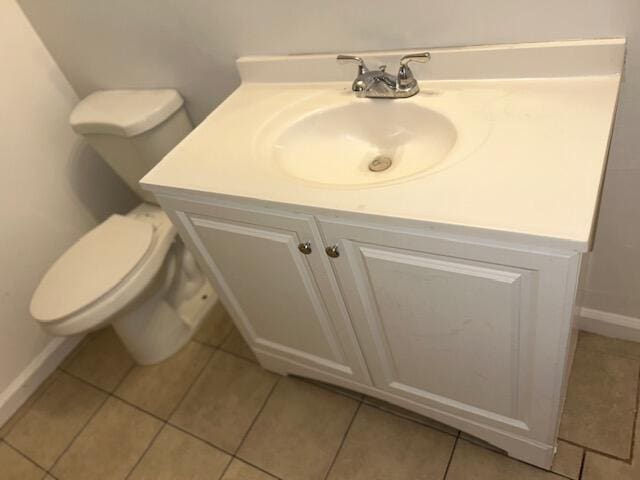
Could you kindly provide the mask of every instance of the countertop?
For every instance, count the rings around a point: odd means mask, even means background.
[[[420,80],[420,95],[410,100],[447,116],[452,104],[460,118],[479,123],[474,146],[444,169],[414,177],[407,181],[369,187],[331,187],[300,181],[288,175],[258,152],[260,130],[290,105],[308,102],[311,109],[348,99],[361,102],[402,100],[352,99],[349,81],[280,83],[273,81],[245,81],[184,140],[142,179],[142,185],[153,192],[173,194],[184,192],[210,194],[385,217],[428,223],[432,227],[453,226],[483,231],[502,239],[501,234],[516,234],[532,244],[587,252],[590,247],[615,111],[621,73],[599,73],[586,75],[546,77],[487,78]]]

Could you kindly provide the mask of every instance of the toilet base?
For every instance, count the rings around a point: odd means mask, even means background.
[[[122,314],[112,322],[112,326],[136,362],[142,365],[149,365],[162,362],[177,352],[191,339],[203,320],[218,300],[217,295],[206,279],[202,286],[191,298],[184,301],[176,308],[171,305],[166,298],[152,298],[132,311]],[[165,296],[163,291],[157,293],[155,297]]]
[[[177,238],[167,255],[163,268],[144,294],[139,299],[117,315],[111,322],[114,329],[137,363],[144,365],[156,364],[165,360],[180,350],[192,338],[204,318],[218,300],[217,295],[195,261],[191,254]]]

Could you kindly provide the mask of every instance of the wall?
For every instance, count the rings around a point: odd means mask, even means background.
[[[595,249],[583,284],[585,305],[594,308],[640,318],[640,136],[635,130],[640,122],[640,2],[636,0],[493,0],[482,2],[475,0],[408,0],[401,3],[374,1],[367,3],[338,0],[264,0],[260,1],[162,0],[142,1],[120,0],[66,0],[62,2],[43,2],[39,0],[20,0],[20,4],[65,73],[81,96],[97,88],[174,86],[184,94],[193,120],[199,121],[238,85],[233,63],[236,57],[248,54],[352,51],[623,36],[629,40],[627,65],[616,131],[609,164]]]
[[[52,59],[14,0],[1,0],[0,5],[0,61],[3,73],[0,77],[0,102],[2,109],[0,125],[0,223],[3,229],[0,238],[0,396],[0,425],[38,380],[30,377],[39,368],[52,368],[45,363],[56,356],[55,347],[62,344],[43,333],[27,312],[32,293],[45,271],[60,254],[86,231],[115,210],[127,210],[133,203],[133,196],[96,155],[68,127],[68,115],[79,99]]]

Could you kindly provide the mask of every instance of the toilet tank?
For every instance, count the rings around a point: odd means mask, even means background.
[[[157,203],[151,193],[143,190],[137,182],[192,130],[192,124],[184,108],[183,99],[175,89],[158,89],[156,90],[111,90],[94,92],[79,102],[71,114],[70,123],[75,132],[82,135],[88,142],[123,180],[146,202]]]

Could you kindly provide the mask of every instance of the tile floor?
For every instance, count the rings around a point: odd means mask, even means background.
[[[0,431],[0,479],[113,479],[332,480],[353,479],[542,480],[623,480],[640,479],[640,441],[633,443],[640,431],[636,422],[640,365],[640,344],[581,333],[560,432],[560,448],[551,473],[511,459],[479,440],[434,421],[353,392],[293,378],[281,377],[261,369],[222,309],[216,309],[188,347],[169,360],[152,368],[136,366],[110,328],[90,335]]]

